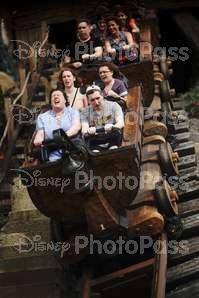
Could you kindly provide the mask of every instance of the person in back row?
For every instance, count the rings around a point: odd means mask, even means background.
[[[99,38],[92,37],[91,34],[91,26],[89,21],[87,20],[81,20],[78,22],[77,29],[77,37],[76,41],[71,43],[69,50],[70,54],[70,56],[66,56],[64,57],[64,61],[67,65],[67,63],[72,63],[73,68],[80,68],[84,62],[91,62],[97,59],[102,57],[103,48],[102,47],[103,45]]]
[[[118,148],[121,144],[122,140],[122,129],[124,126],[124,115],[120,106],[115,102],[110,102],[105,100],[102,94],[100,87],[96,85],[87,87],[86,94],[89,104],[89,106],[84,109],[81,114],[82,133],[89,148],[95,152],[99,152],[100,146],[104,144],[108,144],[109,149],[114,149]],[[101,138],[97,134],[97,130],[104,128],[105,132]]]
[[[112,56],[112,61],[116,64],[121,66],[129,63],[136,62],[138,59],[138,46],[136,42],[134,41],[132,36],[130,32],[128,32],[120,31],[119,26],[119,22],[117,18],[113,16],[114,17],[111,17],[107,18],[107,37],[105,41],[105,48],[108,54]]]

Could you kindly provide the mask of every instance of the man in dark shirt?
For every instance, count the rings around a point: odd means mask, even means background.
[[[91,36],[91,26],[88,20],[82,20],[78,22],[77,29],[77,37],[76,41],[72,42],[69,48],[70,53],[69,56],[65,56],[64,58],[64,62],[67,63],[72,63],[72,67],[78,68],[82,66],[82,63],[84,63],[88,61],[91,61],[102,58],[103,47],[102,49],[102,43],[99,39],[92,37]]]

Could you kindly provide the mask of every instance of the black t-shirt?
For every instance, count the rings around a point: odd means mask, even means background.
[[[90,55],[95,53],[95,48],[98,47],[102,47],[103,45],[99,38],[95,38],[91,37],[87,42],[82,42],[77,39],[77,40],[72,42],[69,47],[69,51],[70,51],[69,55],[72,59],[72,62],[78,61],[82,62],[82,55],[84,54],[88,54]]]

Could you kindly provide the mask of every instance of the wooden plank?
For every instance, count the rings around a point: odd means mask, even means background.
[[[22,64],[19,64],[18,70],[19,72],[20,88],[21,91],[23,87],[26,79],[26,72],[25,68],[23,68]],[[28,98],[27,87],[21,99],[21,105],[23,106],[27,106],[28,100]]]
[[[6,122],[10,121],[8,129],[8,132],[7,137],[8,135],[8,140],[11,140],[14,130],[14,118],[12,114],[12,102],[11,98],[6,97],[5,99],[4,97],[4,106],[6,118]]]
[[[169,266],[172,266],[180,263],[185,262],[194,258],[195,257],[199,256],[199,236],[191,238],[183,240],[185,241],[180,241],[176,243],[175,247],[174,248],[173,246],[171,252],[169,249]]]
[[[90,298],[90,285],[91,277],[91,273],[86,271],[87,272],[84,272],[82,279],[81,292],[81,296],[79,297],[84,298]]]
[[[127,276],[132,275],[139,275],[137,274],[145,270],[153,267],[155,260],[154,258],[150,258],[150,259],[128,267],[117,271],[102,277],[100,277],[94,280],[94,278],[91,282],[91,286],[94,287],[99,288],[107,286],[114,283],[117,280],[119,280],[127,278]]]
[[[173,17],[175,21],[186,36],[192,43],[198,51],[199,49],[199,21],[190,13],[176,13],[178,14],[174,14]]]
[[[193,215],[182,219],[183,225],[183,238],[192,236],[193,235],[197,235],[199,230],[199,214],[195,214]]]
[[[196,166],[196,155],[194,154],[190,154],[192,155],[188,155],[180,157],[178,165],[179,170],[182,169],[186,169],[184,168]]]
[[[160,240],[159,244],[160,244],[159,248],[161,252],[165,252],[164,253],[160,253],[156,255],[156,260],[154,273],[153,288],[151,297],[156,298],[164,298],[165,296],[166,283],[167,263],[167,238],[166,233],[162,233],[161,237],[160,235]]]
[[[185,201],[193,199],[198,197],[199,189],[199,183],[198,179],[194,179],[192,180],[187,182],[183,182],[183,185],[180,185],[179,188],[178,193],[180,200],[181,201]]]
[[[167,294],[166,297],[167,298],[189,298],[191,297],[195,298],[199,297],[199,284],[198,280],[195,280],[188,283],[186,283],[178,287],[172,291]]]
[[[182,202],[178,205],[179,209],[179,213],[181,217],[185,217],[199,213],[199,198],[196,198],[196,199],[185,202]]]
[[[148,1],[144,1],[144,6],[147,8],[153,8],[167,10],[175,9],[175,10],[183,8],[187,8],[198,7],[199,5],[199,4],[198,0],[186,1],[188,0],[162,0],[158,1],[150,0],[146,0]]]
[[[170,290],[183,283],[183,282],[187,282],[193,279],[199,275],[199,257],[198,257],[191,260],[180,264],[175,266],[170,267],[167,272],[167,289]]]

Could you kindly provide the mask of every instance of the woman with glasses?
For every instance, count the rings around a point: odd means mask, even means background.
[[[119,71],[117,67],[111,63],[109,62],[105,62],[99,65],[98,72],[100,80],[96,81],[95,84],[97,84],[102,90],[102,94],[107,100],[124,101],[126,102],[128,93],[127,89],[123,81],[114,77],[119,75]]]

